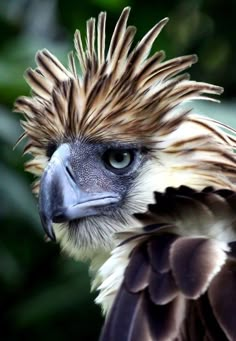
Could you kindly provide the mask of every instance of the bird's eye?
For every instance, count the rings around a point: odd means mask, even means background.
[[[133,151],[125,150],[108,150],[104,155],[103,157],[104,161],[108,167],[113,169],[114,170],[121,170],[127,168],[132,162],[134,158],[134,154]]]

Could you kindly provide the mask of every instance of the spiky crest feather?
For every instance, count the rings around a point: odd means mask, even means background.
[[[200,176],[204,175],[205,179],[211,177],[211,184],[226,185],[230,187],[228,179],[235,181],[235,158],[232,150],[236,142],[236,138],[228,133],[219,129],[220,124],[212,120],[192,115],[184,109],[176,111],[184,102],[194,99],[209,99],[206,95],[217,95],[222,92],[222,88],[212,85],[188,80],[185,74],[177,75],[197,61],[197,57],[193,55],[180,57],[163,62],[165,52],[159,51],[152,56],[148,57],[153,43],[169,19],[165,18],[155,25],[143,38],[132,51],[130,48],[137,28],[127,25],[130,8],[126,7],[123,11],[115,27],[106,56],[105,51],[105,35],[106,13],[102,12],[98,17],[97,32],[96,36],[95,18],[90,19],[87,24],[86,49],[83,45],[80,32],[75,31],[75,47],[82,74],[77,76],[74,55],[69,53],[69,71],[52,54],[45,49],[37,53],[36,60],[38,67],[34,70],[30,69],[26,70],[26,79],[32,90],[32,97],[19,97],[15,104],[15,111],[24,113],[25,120],[21,122],[25,132],[19,140],[28,137],[28,142],[25,148],[25,153],[31,153],[34,158],[26,164],[26,169],[39,176],[47,164],[46,150],[48,145],[53,142],[57,144],[78,137],[100,141],[118,140],[126,142],[131,141],[137,141],[151,146],[167,157],[173,152],[182,161],[172,167],[172,171],[180,171],[189,168],[193,172],[198,170]],[[191,127],[192,135],[184,138],[183,133],[175,134],[181,126]],[[211,173],[218,167],[222,173],[221,179],[214,179]],[[35,190],[37,193],[39,183],[35,183]],[[208,164],[203,165],[207,158]],[[208,168],[211,162],[212,168]]]

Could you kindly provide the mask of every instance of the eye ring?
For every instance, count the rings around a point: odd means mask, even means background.
[[[132,150],[116,149],[111,149],[107,151],[106,151],[103,157],[103,160],[106,166],[113,171],[117,172],[121,171],[121,172],[126,169],[130,166],[134,159],[134,153]]]

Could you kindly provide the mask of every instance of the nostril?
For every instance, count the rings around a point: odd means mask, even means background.
[[[75,181],[75,177],[74,173],[72,169],[69,165],[66,165],[66,170],[68,174],[73,181]]]

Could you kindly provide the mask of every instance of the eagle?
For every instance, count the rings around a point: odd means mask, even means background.
[[[119,17],[107,49],[106,38],[106,12],[100,12],[97,22],[94,18],[87,20],[85,44],[78,29],[75,33],[74,40],[76,55],[72,52],[68,55],[69,67],[64,67],[57,58],[45,49],[36,53],[37,68],[26,70],[25,77],[32,91],[31,95],[19,97],[15,103],[15,111],[23,114],[22,126],[24,131],[18,142],[26,138],[24,152],[32,156],[25,166],[26,170],[37,176],[32,188],[38,199],[39,213],[44,230],[48,238],[59,243],[63,251],[78,260],[89,260],[92,280],[92,289],[99,292],[96,299],[106,317],[100,337],[100,341],[203,340],[236,340],[236,158],[234,152],[236,145],[236,133],[234,129],[213,119],[195,114],[185,103],[195,100],[212,100],[223,91],[221,87],[191,80],[185,70],[197,62],[197,55],[188,55],[166,60],[164,51],[150,52],[154,42],[169,19],[160,20],[133,48],[136,27],[127,25],[130,9],[126,6]]]

